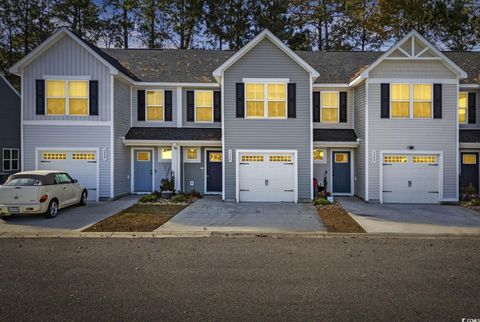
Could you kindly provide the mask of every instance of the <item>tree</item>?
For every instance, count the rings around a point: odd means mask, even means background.
[[[264,29],[268,29],[280,39],[283,41],[287,41],[293,34],[292,18],[288,15],[290,0],[250,0],[250,5],[252,12],[252,17],[254,32],[256,35]]]
[[[212,38],[213,38],[210,42],[214,48],[219,48],[217,49],[223,50],[223,46],[226,42],[227,34],[227,29],[226,22],[228,18],[227,13],[230,0],[205,0],[205,10],[204,14],[205,28],[206,34]]]
[[[253,37],[251,29],[251,14],[248,0],[230,0],[227,6],[225,25],[226,27],[226,38],[230,49],[234,50],[238,50],[246,44]]]
[[[140,0],[138,9],[137,22],[139,34],[137,38],[149,48],[162,48],[166,37],[164,22],[165,16],[163,2],[158,0]]]
[[[168,35],[169,40],[173,43],[176,48],[183,49],[187,49],[192,47],[194,36],[198,31],[202,22],[204,2],[203,0],[171,0],[167,2],[165,10],[167,15],[167,22],[170,27]]]
[[[111,28],[112,36],[116,45],[123,48],[129,48],[129,39],[131,34],[134,29],[134,18],[137,8],[138,4],[138,0],[107,0],[105,4],[109,9],[113,11],[111,18],[112,21],[107,23],[107,28],[110,27]]]

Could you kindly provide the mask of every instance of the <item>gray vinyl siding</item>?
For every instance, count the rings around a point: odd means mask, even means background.
[[[184,127],[190,127],[211,128],[220,128],[221,126],[221,122],[204,123],[192,122],[187,122],[187,100],[186,95],[187,91],[194,91],[198,90],[205,91],[220,91],[220,88],[213,89],[199,88],[182,88],[182,106],[183,104],[182,111],[182,120],[183,118],[182,125]]]
[[[154,149],[155,171],[155,177],[154,187],[156,191],[160,191],[160,187],[162,179],[170,178],[171,174],[172,167],[172,163],[171,160],[161,160],[160,153],[160,151],[162,147],[155,147]]]
[[[169,87],[147,86],[136,86],[132,88],[132,123],[133,127],[177,127],[177,91],[176,87]],[[172,121],[138,121],[138,90],[168,90],[172,91]],[[145,118],[147,114],[145,111]]]
[[[414,151],[443,151],[443,198],[455,198],[457,190],[457,130],[456,121],[457,105],[456,98],[457,84],[443,84],[442,99],[442,119],[380,119],[380,83],[369,83],[369,141],[368,145],[370,154],[376,150],[378,158],[376,164],[369,160],[369,201],[379,200],[380,168],[382,163],[379,157],[380,150],[407,150],[407,146],[414,146]]]
[[[476,93],[476,123],[468,124],[460,124],[460,128],[463,129],[479,129],[480,127],[480,90],[471,89],[467,89],[460,87],[459,91],[472,92]],[[468,112],[467,114],[467,123],[468,121]]]
[[[36,170],[35,157],[35,148],[55,148],[53,147],[86,149],[91,148],[99,148],[98,160],[99,164],[99,183],[100,187],[99,196],[102,198],[110,198],[110,171],[111,165],[110,152],[110,134],[111,128],[108,126],[56,126],[54,127],[46,125],[24,125],[24,171]],[[107,153],[107,157],[105,161],[102,152],[104,148]]]
[[[456,75],[442,63],[439,61],[384,61],[369,72],[369,78],[389,78],[396,79],[394,78],[403,79],[455,79]]]
[[[130,148],[125,146],[122,142],[122,139],[128,131],[130,127],[130,86],[123,83],[116,79],[114,81],[114,196],[116,197],[130,193],[131,187],[130,174],[131,176]]]
[[[12,171],[3,171],[3,149],[8,148],[19,149],[19,158],[21,158],[20,152],[20,141],[21,131],[20,114],[21,110],[20,98],[0,76],[0,95],[1,99],[0,104],[0,175],[0,185],[4,179],[1,179]],[[19,159],[19,170],[22,162]]]
[[[349,88],[334,87],[327,87],[325,88],[313,88],[314,92],[331,91],[343,92],[347,92],[347,122],[343,123],[333,123],[335,124],[330,123],[314,122],[313,125],[314,128],[326,128],[345,129],[349,129],[353,128],[354,112],[353,103],[354,97],[353,93],[353,89]],[[320,115],[320,121],[321,119],[321,113]],[[321,112],[321,106],[320,109]]]
[[[204,193],[205,173],[205,163],[204,165],[205,147],[200,148],[201,154],[200,162],[185,162],[182,155],[183,179],[184,180],[183,185],[183,190],[186,192],[190,192],[194,190],[201,193]],[[183,147],[182,149],[182,153],[183,155]],[[193,182],[193,185],[189,184]]]
[[[305,70],[282,51],[268,39],[264,39],[224,72],[224,132],[225,153],[232,149],[232,162],[225,162],[225,200],[236,200],[236,161],[235,157],[237,149],[257,149],[298,150],[298,194],[299,200],[311,200],[311,194],[311,125],[311,101],[310,76]],[[243,78],[289,78],[291,83],[296,83],[296,118],[280,120],[264,120],[236,118],[236,83],[241,82]]]
[[[74,40],[67,36],[65,36],[24,68],[23,75],[24,107],[24,120],[78,120],[101,121],[110,121],[110,112],[111,80],[108,68]],[[36,115],[36,111],[35,100],[36,100],[35,87],[37,79],[44,79],[45,75],[56,76],[89,76],[93,80],[98,80],[99,92],[99,116],[58,116]]]
[[[366,110],[366,86],[364,82],[354,89],[354,102],[355,116],[354,125],[355,131],[360,140],[359,146],[354,151],[354,160],[355,178],[354,182],[355,186],[355,194],[365,200],[365,182],[366,178],[365,163],[365,154],[366,148],[365,143],[366,130],[365,126]]]

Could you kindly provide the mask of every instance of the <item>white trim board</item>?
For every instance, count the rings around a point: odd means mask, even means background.
[[[314,141],[313,144],[314,147],[325,148],[331,147],[334,148],[354,148],[358,147],[360,142],[359,141],[353,142],[341,142],[331,141],[333,142],[325,141]]]
[[[175,143],[182,146],[218,146],[222,144],[222,141],[214,141],[188,140],[184,141],[178,140],[180,141],[170,140],[129,140],[122,138],[123,144],[127,146],[153,146],[170,145]]]
[[[108,127],[112,126],[112,122],[108,121],[94,121],[74,120],[27,120],[23,121],[24,126],[25,125],[44,126],[104,126]]]

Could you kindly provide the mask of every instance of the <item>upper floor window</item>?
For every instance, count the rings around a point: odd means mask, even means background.
[[[458,110],[459,116],[459,123],[467,123],[468,119],[467,120],[468,106],[468,92],[459,92],[459,100],[458,104],[459,112]]]
[[[156,90],[154,91],[146,91],[146,106],[147,114],[146,112],[147,121],[164,121],[164,90]]]
[[[246,118],[287,118],[287,87],[286,83],[262,83],[246,83]]]
[[[418,118],[432,118],[432,106],[433,88],[432,84],[391,84],[391,117],[394,118]]]
[[[213,122],[213,91],[195,91],[195,122],[203,122],[208,123]]]
[[[339,92],[330,91],[321,92],[321,113],[322,123],[339,123]]]
[[[14,149],[6,148],[4,149],[3,150],[3,171],[14,171],[19,170],[19,149]]]
[[[89,114],[89,85],[88,81],[78,80],[46,80],[46,104],[47,106],[46,110],[48,115],[62,115],[85,116]]]

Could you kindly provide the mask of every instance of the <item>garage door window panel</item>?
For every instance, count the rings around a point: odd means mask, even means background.
[[[264,156],[262,155],[242,155],[241,160],[243,162],[263,162],[264,160]]]
[[[322,123],[339,123],[339,92],[321,92],[321,115]]]
[[[72,159],[75,160],[82,160],[95,161],[96,159],[96,154],[94,153],[72,153]]]
[[[393,155],[386,155],[388,156],[384,156],[384,163],[407,163],[408,159],[407,156],[400,155],[396,155],[392,156]]]
[[[199,123],[213,123],[213,91],[195,91],[195,121]]]
[[[415,163],[419,163],[428,164],[434,165],[432,164],[437,164],[437,157],[435,156],[429,156],[425,155],[423,156],[413,156],[412,160],[414,164]]]
[[[463,124],[467,123],[468,108],[468,92],[459,92],[459,100],[458,104],[459,108],[458,114],[459,112],[459,123],[461,123]]]
[[[147,121],[153,121],[164,122],[164,90],[157,90],[155,91],[146,91],[146,99]]]
[[[62,152],[46,152],[44,153],[43,154],[43,160],[66,160],[67,158],[67,154]]]
[[[272,162],[292,162],[292,158],[291,156],[281,155],[272,155],[269,157],[269,161]]]

